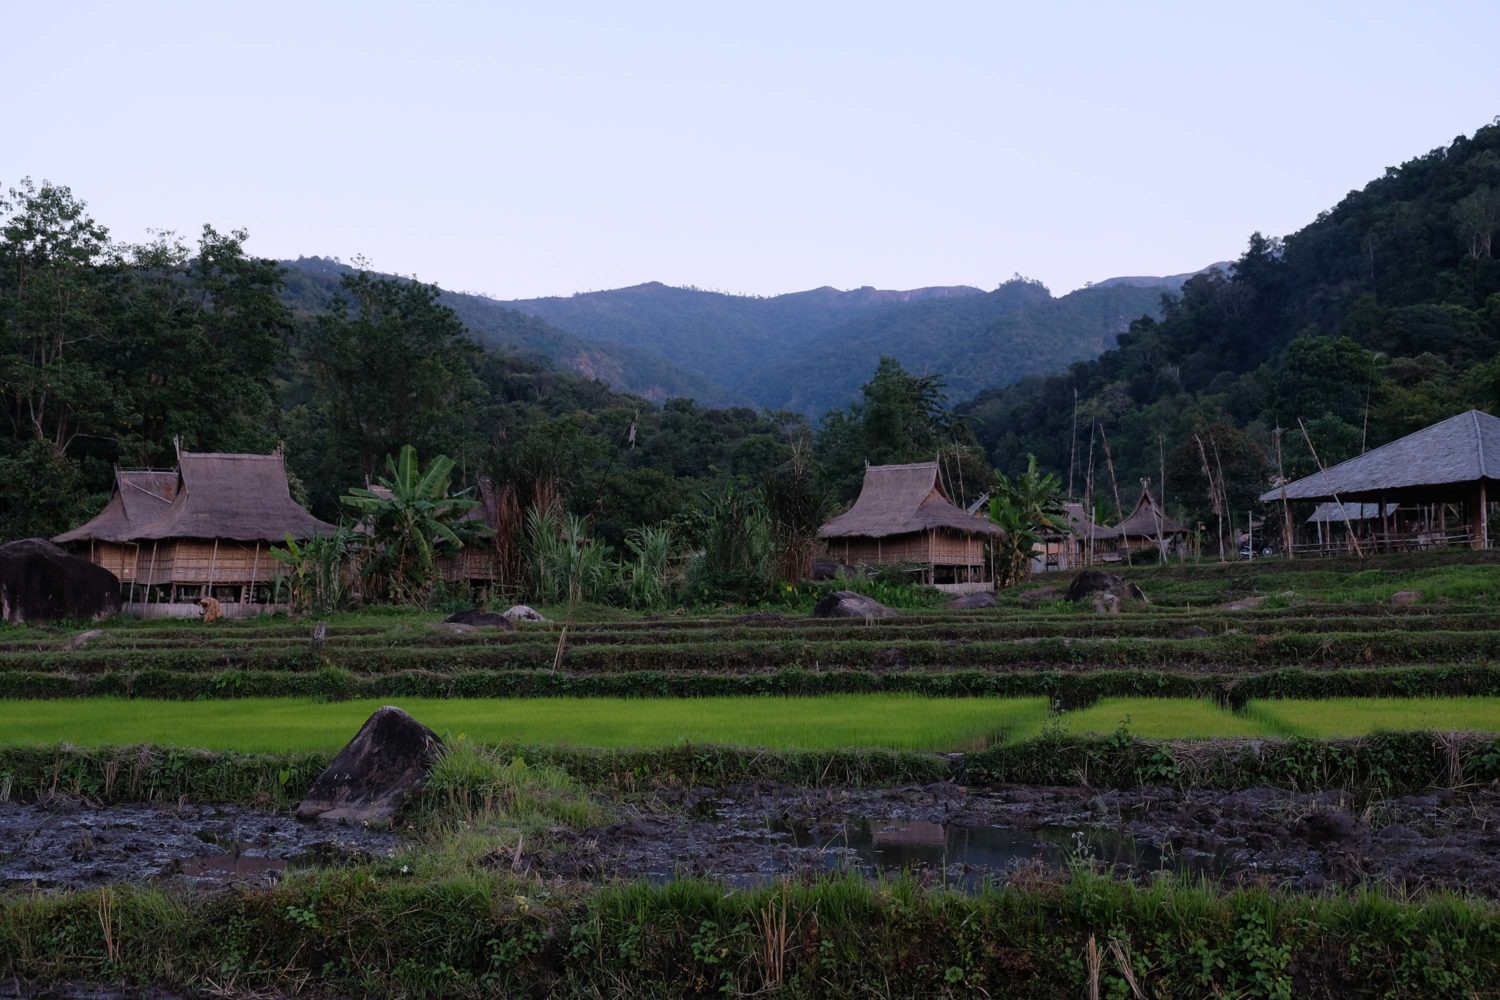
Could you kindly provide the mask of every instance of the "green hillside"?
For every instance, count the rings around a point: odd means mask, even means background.
[[[610,343],[571,333],[483,296],[443,290],[438,300],[453,311],[482,343],[550,361],[565,369],[608,384],[611,388],[658,402],[671,398],[693,398],[710,406],[736,402],[736,397],[709,378],[688,371],[664,357],[627,343]],[[286,269],[283,298],[303,310],[324,309],[337,291],[342,277],[355,269],[336,261],[315,256],[280,262]]]
[[[727,393],[773,409],[787,409],[815,415],[848,403],[882,356],[896,357],[911,369],[941,374],[959,397],[1100,353],[1137,316],[1158,313],[1162,289],[1175,287],[1174,279],[1130,279],[1142,283],[1082,290],[1055,300],[1042,285],[1017,277],[988,292],[962,285],[893,291],[864,288],[848,291],[824,288],[770,297],[739,296],[653,283],[562,298],[519,300],[505,304],[594,343],[648,352],[713,381]]]
[[[1500,226],[1500,126],[1498,122],[1386,172],[1284,240],[1254,234],[1230,273],[1195,276],[1159,318],[1138,319],[1114,349],[1057,374],[990,389],[960,408],[998,468],[1019,469],[1030,452],[1055,470],[1068,470],[1077,393],[1080,457],[1087,453],[1090,429],[1098,425],[1108,435],[1122,485],[1165,470],[1172,499],[1200,517],[1210,508],[1194,433],[1219,450],[1233,505],[1244,510],[1275,469],[1275,427],[1289,428],[1282,441],[1282,463],[1287,475],[1303,475],[1315,468],[1296,423],[1303,419],[1324,462],[1339,461],[1469,407],[1493,408],[1500,400],[1500,264],[1493,255],[1492,236]],[[1081,482],[1083,458],[1074,465]]]

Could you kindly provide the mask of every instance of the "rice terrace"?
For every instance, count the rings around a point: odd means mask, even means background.
[[[1129,5],[529,4],[161,4],[7,8],[0,167],[0,1000],[680,1000],[714,997],[778,1000],[1500,1000],[1500,60],[1500,4]]]
[[[294,969],[312,970],[345,993],[585,992],[637,974],[679,993],[848,990],[870,976],[955,993],[1003,980],[1027,995],[1059,995],[1090,975],[1075,963],[1101,948],[1105,982],[1146,975],[1168,994],[1216,984],[1257,996],[1263,984],[1307,980],[1360,992],[1415,990],[1490,971],[1500,876],[1500,672],[1493,664],[1500,561],[1483,552],[1121,569],[1151,602],[1110,616],[1056,599],[1039,578],[1002,592],[994,607],[965,612],[925,606],[885,619],[809,618],[805,602],[754,613],[661,616],[576,608],[565,638],[557,621],[522,622],[514,631],[442,627],[437,612],[333,612],[315,623],[282,615],[214,623],[115,618],[79,647],[67,626],[10,627],[0,640],[0,875],[9,885],[0,920],[7,974],[34,980],[286,988]],[[443,739],[433,771],[387,834],[358,824],[320,828],[280,819],[377,706],[401,705]],[[1417,963],[1392,943],[1393,926],[1425,956]],[[1390,595],[1427,587],[1421,599],[1393,606]]]

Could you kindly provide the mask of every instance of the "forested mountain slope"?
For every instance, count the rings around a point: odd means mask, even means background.
[[[654,283],[563,298],[519,300],[505,304],[592,342],[647,351],[717,383],[725,392],[773,409],[784,408],[815,415],[848,403],[883,355],[895,357],[911,369],[942,375],[958,395],[967,395],[1101,352],[1133,318],[1157,311],[1161,287],[1176,288],[1173,279],[1155,279],[1160,285],[1088,288],[1056,300],[1038,283],[1016,277],[988,293],[965,285],[894,291],[865,288],[848,291],[825,288],[765,298],[730,295]]]
[[[1283,427],[1281,463],[1287,475],[1302,475],[1314,468],[1296,421],[1303,419],[1324,462],[1341,460],[1470,406],[1494,407],[1500,376],[1500,263],[1494,256],[1493,235],[1500,226],[1500,124],[1493,124],[1386,172],[1284,240],[1254,234],[1229,275],[1214,273],[1191,278],[1160,319],[1139,319],[1114,349],[1055,375],[988,390],[960,408],[996,466],[1013,471],[1024,466],[1027,452],[1082,484],[1093,430],[1107,434],[1119,480],[1133,493],[1137,477],[1167,475],[1169,494],[1201,517],[1209,507],[1199,439],[1223,466],[1232,504],[1248,505],[1276,468],[1275,428]],[[1073,437],[1075,392],[1079,437]]]
[[[660,402],[670,398],[693,398],[709,406],[735,402],[735,397],[711,379],[688,371],[666,358],[630,343],[601,341],[562,330],[533,315],[525,314],[484,296],[442,290],[438,301],[453,310],[482,343],[554,362],[562,368],[607,383],[611,388]],[[343,276],[354,272],[353,267],[322,257],[303,257],[280,262],[287,269],[282,296],[293,306],[304,310],[321,310],[331,301]]]

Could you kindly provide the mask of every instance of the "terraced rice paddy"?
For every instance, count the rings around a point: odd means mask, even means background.
[[[1467,554],[1124,570],[1153,600],[1118,615],[1097,615],[1022,588],[981,612],[921,611],[878,622],[810,620],[799,607],[647,617],[590,609],[546,609],[554,620],[509,632],[444,628],[435,614],[369,612],[332,616],[318,642],[311,621],[113,622],[81,641],[82,628],[0,629],[0,978],[260,991],[321,990],[349,995],[604,995],[624,976],[671,985],[670,995],[865,995],[869,982],[903,983],[900,995],[923,995],[940,978],[954,997],[1007,988],[1019,995],[1159,995],[1486,995],[1500,978],[1500,618],[1500,558]],[[448,748],[394,834],[327,851],[286,812],[374,707],[401,705],[445,738]],[[131,845],[162,843],[143,864]]]
[[[1070,734],[1106,734],[1122,729],[1141,739],[1210,739],[1232,737],[1334,737],[1413,729],[1500,733],[1500,698],[1439,698],[1252,701],[1239,713],[1206,699],[1107,698],[1089,707],[1053,715],[1045,698],[928,698],[898,695],[833,695],[821,697],[403,699],[400,705],[442,735],[493,743],[518,743],[610,748],[713,744],[792,750],[862,748],[950,752],[976,749],[1038,737],[1049,723]],[[249,699],[193,702],[105,699],[0,702],[0,731],[9,745],[70,742],[83,746],[150,744],[238,751],[331,751],[341,747],[381,702],[368,700],[329,703],[308,699]]]

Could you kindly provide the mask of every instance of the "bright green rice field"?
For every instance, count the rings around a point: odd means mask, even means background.
[[[779,749],[823,749],[852,747],[958,751],[1038,736],[1050,721],[1045,698],[933,698],[892,695],[839,695],[802,698],[709,698],[401,699],[399,705],[441,734],[488,742],[518,742],[603,747],[661,747],[685,742],[768,746]],[[221,750],[273,751],[338,749],[381,702],[373,701],[328,702],[303,699],[252,699],[185,702],[140,700],[80,699],[0,701],[0,744],[47,744],[65,741],[82,745],[150,743]],[[1061,716],[1050,723],[1072,733],[1109,733],[1126,724],[1135,737],[1166,739],[1266,736],[1354,736],[1381,730],[1455,730],[1500,732],[1500,698],[1273,700],[1253,702],[1239,715],[1206,700],[1114,698]]]

